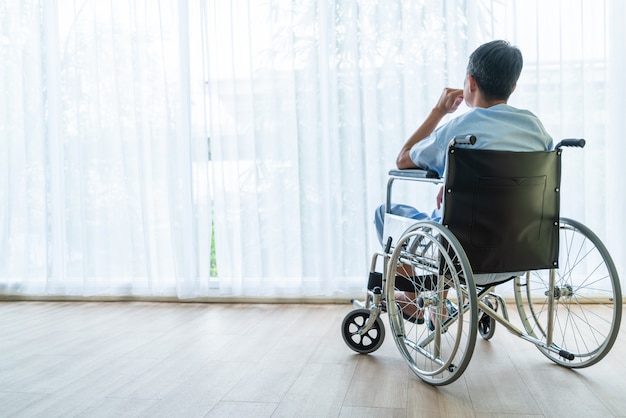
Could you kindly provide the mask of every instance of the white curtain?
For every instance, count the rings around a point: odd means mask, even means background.
[[[0,2],[0,142],[0,203],[0,284],[2,294],[91,295],[165,295],[192,296],[208,285],[209,267],[203,260],[210,258],[210,201],[208,189],[207,135],[193,131],[191,103],[204,95],[201,84],[198,92],[191,89],[189,13],[185,1],[18,1]]]
[[[584,221],[604,239],[622,275],[626,261],[624,213],[624,154],[621,137],[626,130],[623,39],[626,7],[621,0],[449,0],[445,1],[181,0],[29,0],[8,0],[0,5],[0,294],[189,296],[349,297],[363,291],[371,256],[378,247],[372,223],[374,208],[383,202],[387,170],[393,166],[398,149],[434,104],[444,86],[462,86],[468,53],[485,41],[503,37],[522,48],[526,66],[510,104],[536,112],[555,138],[586,137],[588,147],[565,152],[563,214]],[[430,205],[429,190],[420,205]]]

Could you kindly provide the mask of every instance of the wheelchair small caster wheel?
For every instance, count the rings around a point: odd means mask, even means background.
[[[478,330],[481,336],[484,340],[488,340],[492,338],[495,332],[496,320],[490,316],[483,312],[479,319],[478,324]],[[492,303],[488,300],[484,301],[489,307],[493,309]]]
[[[346,315],[342,323],[342,335],[345,343],[354,351],[361,354],[368,354],[374,352],[382,345],[385,335],[385,331],[383,323],[380,317],[377,317],[372,327],[364,334],[360,336],[359,332],[367,322],[372,312],[367,309],[355,309]]]

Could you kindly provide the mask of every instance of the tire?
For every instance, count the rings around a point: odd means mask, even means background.
[[[598,362],[609,352],[615,341],[620,327],[622,311],[622,295],[618,276],[613,262],[607,250],[598,237],[588,228],[579,222],[565,218],[560,219],[560,232],[559,265],[555,275],[555,291],[551,293],[549,282],[549,270],[532,271],[521,277],[516,279],[515,294],[517,307],[524,326],[528,334],[547,343],[558,350],[563,350],[570,355],[570,359],[538,345],[541,352],[557,364],[570,368],[581,368],[590,366]],[[548,342],[548,302],[551,297],[554,303],[554,317],[552,331],[552,342]]]
[[[494,336],[495,332],[496,324],[496,320],[485,313],[482,313],[478,321],[478,331],[481,336],[484,340],[490,340]],[[490,301],[486,300],[484,301],[489,307],[493,309],[493,306]]]
[[[440,224],[428,221],[417,223],[399,239],[391,256],[388,266],[386,290],[389,321],[396,344],[410,368],[419,378],[432,385],[443,385],[451,383],[460,377],[470,361],[476,341],[478,304],[472,272],[464,252],[454,235]],[[419,308],[425,317],[422,324],[418,319],[422,314],[413,315]]]
[[[354,351],[361,354],[368,354],[377,350],[383,343],[385,335],[385,329],[381,318],[377,317],[372,327],[364,334],[360,336],[360,331],[366,324],[370,316],[370,310],[362,308],[353,310],[345,316],[341,326],[342,334],[345,343]]]

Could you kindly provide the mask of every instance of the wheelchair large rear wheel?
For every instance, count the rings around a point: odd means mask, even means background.
[[[560,219],[560,236],[559,265],[555,275],[555,287],[552,293],[549,284],[549,270],[531,271],[524,277],[516,278],[515,292],[516,302],[521,319],[528,334],[545,342],[548,337],[548,302],[551,297],[554,303],[554,317],[552,331],[552,347],[564,350],[573,355],[573,361],[562,357],[557,352],[538,346],[541,352],[556,363],[569,368],[581,368],[590,366],[598,362],[609,352],[615,341],[619,330],[622,312],[622,298],[619,280],[615,266],[606,248],[597,236],[586,226],[574,220],[564,218]]]
[[[394,339],[402,355],[411,369],[418,377],[432,385],[445,385],[457,380],[466,368],[472,356],[476,340],[478,305],[473,276],[466,255],[458,241],[448,229],[434,222],[424,221],[417,223],[399,239],[388,263],[386,290],[388,316]]]

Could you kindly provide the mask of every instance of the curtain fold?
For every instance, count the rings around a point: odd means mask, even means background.
[[[249,0],[17,1],[0,2],[0,295],[142,295],[187,298],[209,296],[352,297],[363,292],[372,254],[379,248],[372,223],[374,209],[384,201],[387,171],[394,166],[397,151],[437,101],[443,86],[462,86],[468,54],[483,42],[502,37],[521,47],[526,64],[510,104],[536,112],[556,140],[565,137],[585,137],[589,143],[584,150],[565,150],[562,213],[588,225],[604,240],[623,275],[626,259],[624,212],[626,199],[619,182],[625,175],[621,137],[626,128],[623,113],[626,90],[623,45],[626,8],[621,0],[519,0],[373,1]],[[419,194],[400,188],[409,202],[427,210],[433,205],[436,188],[428,188]]]

